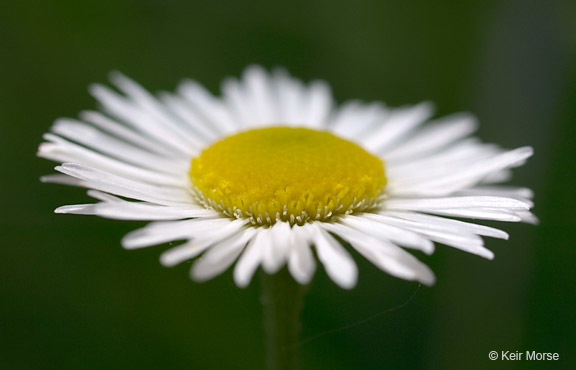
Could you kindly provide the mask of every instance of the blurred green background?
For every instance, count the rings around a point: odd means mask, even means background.
[[[240,1],[162,1],[158,0],[40,1],[3,1],[0,12],[0,369],[261,369],[265,352],[262,344],[258,278],[245,291],[234,286],[229,272],[207,283],[195,284],[188,279],[189,262],[171,270],[159,266],[158,257],[165,246],[129,252],[120,248],[120,237],[145,223],[52,214],[56,206],[88,201],[84,191],[64,186],[39,184],[38,177],[52,172],[54,164],[35,157],[35,150],[54,119],[97,107],[86,90],[91,82],[106,82],[109,71],[120,70],[152,90],[172,90],[183,77],[195,78],[216,92],[223,76],[238,75],[247,64],[281,65],[304,79],[321,78],[331,82],[338,102],[349,99],[380,100],[397,105],[434,100],[439,115],[470,110],[481,119],[480,137],[510,148],[533,144],[537,155],[516,172],[514,183],[534,188],[540,226],[509,224],[499,226],[511,233],[511,241],[488,240],[486,245],[497,254],[492,262],[444,246],[432,256],[417,255],[437,273],[438,283],[433,288],[420,288],[414,298],[402,308],[335,333],[328,333],[301,346],[304,369],[479,369],[576,368],[575,283],[576,241],[576,2],[567,0],[453,1],[390,1],[298,0],[288,2]],[[405,302],[417,288],[416,284],[392,278],[356,256],[361,269],[358,288],[346,292],[330,282],[323,271],[318,271],[305,301],[303,339],[366,319]],[[560,352],[559,362],[538,363],[489,361],[488,352],[492,350]]]

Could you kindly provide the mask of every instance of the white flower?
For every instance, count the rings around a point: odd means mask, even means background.
[[[476,130],[476,119],[464,113],[428,122],[433,110],[429,102],[393,109],[379,103],[348,102],[336,107],[327,84],[319,80],[306,85],[280,69],[270,74],[258,66],[247,67],[242,80],[228,79],[223,83],[221,98],[215,97],[193,80],[183,81],[176,94],[161,93],[156,97],[123,75],[115,74],[111,78],[122,94],[100,85],[90,88],[103,110],[82,112],[81,119],[58,119],[39,148],[39,156],[64,163],[55,169],[63,174],[45,176],[43,181],[85,187],[99,203],[59,207],[57,213],[87,214],[116,219],[155,221],[129,234],[121,242],[128,250],[179,240],[186,242],[162,253],[161,262],[168,267],[201,255],[190,271],[195,280],[205,280],[220,274],[236,261],[234,276],[237,286],[247,286],[259,265],[268,273],[275,273],[285,264],[298,283],[308,283],[316,270],[315,254],[331,278],[342,288],[352,288],[357,282],[357,268],[342,240],[384,271],[400,278],[431,284],[436,280],[431,270],[403,248],[416,249],[428,254],[434,251],[433,241],[490,259],[494,254],[484,247],[482,236],[508,239],[507,232],[442,216],[488,220],[537,222],[530,212],[532,194],[529,189],[494,185],[510,178],[510,168],[522,165],[533,152],[529,146],[507,151],[469,136]]]

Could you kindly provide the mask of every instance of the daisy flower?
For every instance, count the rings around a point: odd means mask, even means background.
[[[83,187],[98,203],[62,206],[55,213],[94,215],[113,219],[154,221],[126,235],[121,244],[129,250],[175,241],[183,242],[161,254],[161,263],[168,267],[199,256],[190,270],[193,278],[200,281],[214,277],[234,265],[234,280],[239,287],[247,286],[258,267],[272,275],[285,266],[299,284],[309,283],[319,261],[332,280],[343,288],[351,288],[357,283],[357,267],[349,252],[350,247],[390,275],[431,285],[436,281],[433,272],[406,248],[432,254],[436,242],[490,259],[495,255],[484,247],[483,236],[508,239],[506,231],[457,219],[537,222],[530,212],[532,193],[529,189],[498,185],[510,178],[510,169],[521,165],[534,153],[530,146],[507,151],[472,137],[478,123],[469,114],[457,114],[430,121],[434,108],[428,103],[392,108],[381,103],[347,102],[339,106],[334,103],[329,86],[323,81],[303,82],[278,69],[270,73],[259,66],[247,67],[241,79],[230,78],[223,82],[221,97],[216,97],[192,79],[183,81],[175,93],[152,94],[127,77],[115,72],[111,78],[118,91],[97,84],[90,89],[102,110],[81,112],[80,119],[59,119],[45,136],[38,155],[62,163],[55,169],[61,173],[43,177],[43,181]]]

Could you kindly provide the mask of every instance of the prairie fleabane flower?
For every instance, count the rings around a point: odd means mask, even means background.
[[[306,85],[280,70],[270,74],[259,67],[248,67],[242,80],[226,79],[221,99],[213,96],[194,81],[183,81],[176,94],[162,93],[154,97],[135,82],[117,73],[111,78],[123,95],[98,84],[90,89],[102,106],[102,111],[82,112],[80,120],[58,119],[38,151],[40,156],[64,163],[55,168],[64,175],[49,175],[43,181],[86,187],[100,203],[59,207],[57,213],[91,214],[109,218],[155,221],[147,226],[129,234],[121,241],[126,249],[138,248],[179,240],[186,241],[162,254],[161,262],[168,267],[203,254],[193,265],[192,275],[195,280],[206,280],[224,271],[238,259],[233,274],[238,286],[246,286],[259,265],[268,273],[275,273],[285,265],[296,280],[303,285],[311,280],[316,266],[314,251],[330,277],[344,289],[355,286],[358,269],[341,241],[345,241],[377,266],[395,276],[433,285],[433,272],[403,248],[433,253],[434,241],[491,259],[494,254],[483,246],[482,236],[507,239],[508,234],[498,229],[443,217],[535,222],[529,189],[494,185],[509,179],[510,168],[521,165],[532,153],[530,146],[508,151],[470,137],[477,125],[473,117],[462,113],[424,124],[433,115],[430,103],[392,109],[378,103],[348,102],[339,107],[333,103],[329,87],[320,81]]]

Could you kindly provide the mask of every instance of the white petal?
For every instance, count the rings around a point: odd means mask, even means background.
[[[51,131],[61,136],[81,144],[93,150],[114,158],[145,168],[153,169],[157,171],[169,173],[180,170],[180,166],[178,162],[183,161],[188,162],[190,158],[166,158],[154,153],[141,149],[100,131],[84,123],[69,119],[59,119],[52,125]],[[195,148],[199,149],[200,145]]]
[[[189,193],[184,189],[176,187],[164,187],[147,184],[127,179],[92,167],[74,163],[65,163],[55,169],[59,171],[82,181],[78,185],[118,195],[165,205],[182,205],[195,204]]]
[[[232,221],[226,218],[214,219],[203,219],[199,218],[190,220],[166,222],[157,222],[151,223],[143,228],[128,233],[122,240],[123,247],[127,249],[132,249],[145,247],[159,244],[171,241],[191,239],[208,239],[212,238],[223,237],[240,229],[247,221],[241,220]]]
[[[47,175],[43,176],[40,178],[41,182],[46,183],[60,184],[72,186],[81,186],[81,181],[73,177],[67,175],[59,174],[55,174],[53,175]]]
[[[522,200],[531,199],[535,196],[531,189],[523,187],[505,186],[476,186],[476,187],[464,190],[458,193],[464,195],[488,195],[514,198]]]
[[[313,276],[316,267],[314,258],[310,246],[310,242],[313,237],[313,231],[308,224],[301,226],[294,225],[292,229],[293,238],[293,242],[288,261],[288,269],[296,281],[303,285],[308,284]]]
[[[238,257],[246,244],[250,241],[256,232],[256,228],[248,228],[242,230],[236,234],[217,244],[206,252],[193,266],[191,270],[192,278],[197,281],[204,281],[210,279],[226,270]]]
[[[178,116],[173,114],[149,92],[134,81],[120,73],[116,72],[111,75],[112,82],[129,97],[136,106],[152,120],[164,128],[168,129],[173,136],[177,137],[177,140],[198,150],[207,143],[199,139],[186,129],[186,122],[183,122]]]
[[[513,212],[509,212],[504,210],[494,209],[486,208],[488,209],[438,209],[427,211],[429,213],[440,215],[476,219],[491,220],[509,222],[518,222],[522,221],[522,218],[518,216]]]
[[[429,240],[407,229],[384,224],[362,216],[353,216],[349,215],[342,218],[341,222],[346,225],[379,239],[383,239],[410,248],[420,250],[427,254],[432,254],[434,250],[434,244]]]
[[[424,122],[433,112],[433,106],[429,103],[425,102],[411,107],[397,109],[391,112],[386,121],[375,132],[371,132],[363,141],[364,147],[373,152],[382,152],[389,146],[394,144],[405,135],[416,127]]]
[[[135,129],[160,142],[183,154],[188,155],[190,152],[190,146],[179,136],[162,122],[159,121],[149,115],[139,107],[132,102],[116,93],[107,87],[100,85],[93,85],[90,89],[92,94],[103,106],[105,111],[116,117],[120,120],[127,123]]]
[[[477,120],[472,115],[460,113],[449,116],[428,124],[406,141],[392,149],[381,153],[388,160],[401,160],[405,161],[411,158],[419,157],[425,154],[444,148],[452,143],[473,133],[478,128]]]
[[[512,212],[517,216],[520,217],[521,221],[527,223],[535,225],[539,225],[539,220],[535,215],[528,211],[516,211]]]
[[[245,223],[239,220],[236,220],[217,230],[210,232],[209,230],[200,236],[194,236],[194,240],[185,244],[168,250],[161,255],[160,260],[164,266],[170,267],[197,256],[207,249],[211,246],[237,233]]]
[[[169,249],[161,255],[160,261],[164,266],[171,267],[182,262],[200,255],[204,251],[213,245],[219,243],[223,240],[236,237],[239,230],[243,225],[244,223],[235,221],[230,223],[216,232],[196,238],[192,241],[174,248]]]
[[[45,134],[44,138],[50,141],[41,144],[38,151],[38,156],[60,162],[67,162],[80,163],[107,171],[117,175],[140,181],[144,181],[160,185],[165,185],[180,186],[187,181],[186,176],[181,175],[186,173],[185,168],[181,174],[161,172],[143,168],[100,154],[76,144],[67,141],[57,136],[50,134]]]
[[[467,166],[457,171],[453,168],[446,168],[447,173],[443,176],[439,176],[431,178],[414,181],[395,182],[389,189],[396,194],[415,194],[446,195],[476,184],[482,180],[488,174],[519,165],[533,154],[533,149],[529,147],[523,147],[515,150],[509,151],[485,160],[471,163]]]
[[[63,206],[56,209],[54,213],[93,215],[114,219],[127,220],[175,220],[196,217],[216,217],[220,215],[215,211],[199,207],[169,207],[143,203],[127,202],[123,201],[122,203],[103,203]]]
[[[126,201],[121,198],[117,197],[107,193],[102,192],[95,190],[88,190],[87,193],[90,197],[106,202],[113,203],[121,203]]]
[[[385,209],[396,210],[427,211],[439,209],[478,208],[488,208],[514,210],[526,210],[530,209],[530,203],[511,198],[488,196],[462,196],[458,197],[428,198],[400,199],[390,199],[385,201],[384,205]]]
[[[248,286],[251,280],[253,275],[261,262],[265,246],[262,242],[266,242],[261,231],[265,229],[259,229],[256,235],[248,244],[235,267],[234,272],[234,280],[237,286],[242,288]]]
[[[483,178],[479,182],[479,184],[497,184],[508,181],[512,180],[512,171],[508,169],[502,169],[504,170],[499,170],[488,174]],[[516,167],[522,165],[526,162],[524,161],[521,162],[514,166]]]
[[[345,289],[351,289],[356,285],[358,272],[356,265],[349,253],[342,247],[338,241],[320,227],[317,227],[313,240],[319,259],[325,267],[327,273],[336,284]]]
[[[398,182],[402,183],[410,181],[423,180],[446,175],[458,170],[465,168],[471,163],[485,160],[504,152],[494,145],[486,144],[480,142],[474,138],[468,138],[429,155],[407,161],[395,160],[392,158],[382,157],[386,162],[387,175],[393,183]]]
[[[269,274],[274,274],[285,264],[289,250],[291,245],[290,240],[292,230],[287,222],[276,222],[270,229],[268,244],[265,248],[263,259],[263,269]]]
[[[213,126],[208,119],[201,116],[194,108],[192,104],[180,96],[163,92],[160,96],[161,101],[177,116],[185,123],[188,130],[194,135],[208,143],[216,140],[223,135],[218,128]]]
[[[360,253],[378,267],[394,276],[408,280],[416,280],[427,285],[432,285],[435,281],[434,275],[430,269],[413,256],[394,244],[373,238],[349,228],[343,225],[326,223],[321,225],[326,229],[337,234],[347,241]]]
[[[313,81],[308,89],[308,99],[305,115],[303,119],[306,125],[313,128],[322,128],[326,126],[328,116],[332,108],[332,97],[331,90],[328,84],[323,81]]]
[[[140,148],[128,143],[122,141],[82,122],[70,119],[58,119],[51,128],[51,131],[63,137],[78,143],[92,150],[103,154],[109,157],[115,158],[132,164],[142,168],[147,168],[169,173],[180,170],[180,166],[178,162],[188,162],[189,158],[184,157],[168,158]],[[55,137],[51,135],[46,135],[47,140]],[[61,141],[53,141],[58,144]]]
[[[281,69],[279,69],[274,71],[273,79],[272,83],[278,97],[279,108],[279,112],[282,124],[295,125],[301,126],[305,123],[301,108],[306,104],[305,97],[305,89],[303,84],[298,80],[291,78],[287,72]]]
[[[211,245],[210,243],[204,242],[200,244],[193,242],[189,242],[184,244],[170,249],[161,254],[160,258],[160,262],[163,266],[168,267],[172,267],[185,261],[193,258],[199,255]]]
[[[261,244],[263,249],[262,254],[262,266],[265,272],[269,274],[276,272],[277,265],[279,264],[277,257],[275,253],[275,246],[271,234],[271,228],[260,230],[262,240]]]
[[[239,124],[231,114],[228,108],[220,100],[213,97],[203,86],[192,80],[185,80],[178,88],[179,94],[190,103],[190,108],[206,121],[206,125],[216,129],[218,133],[227,134],[234,132],[239,128]]]
[[[431,229],[443,231],[451,231],[459,230],[479,235],[502,239],[508,239],[508,234],[501,230],[486,226],[446,218],[423,214],[408,212],[402,212],[386,211],[381,213],[387,216],[395,217],[422,223],[432,227]]]
[[[421,222],[402,219],[398,219],[384,215],[368,215],[370,218],[380,222],[404,227],[408,229],[419,233],[423,236],[431,240],[490,259],[494,256],[492,252],[483,247],[483,239],[463,228],[444,228],[433,223]]]
[[[238,80],[231,78],[229,78],[223,81],[221,91],[222,89],[223,99],[234,117],[236,118],[243,128],[249,128],[258,126],[258,121],[253,113],[254,106],[250,101],[250,97]]]
[[[277,124],[281,123],[274,120],[278,117],[278,107],[272,89],[271,82],[266,71],[262,67],[253,65],[246,68],[244,75],[244,82],[247,93],[247,98],[249,101],[249,107],[252,115],[251,119],[261,125],[270,124]]]
[[[101,112],[93,111],[85,111],[80,113],[80,116],[82,120],[102,130],[111,134],[117,138],[133,144],[143,149],[161,154],[165,156],[176,157],[181,155],[181,151],[174,151],[171,146],[162,145],[162,143],[134,129],[127,127],[123,124],[108,117]]]
[[[339,110],[335,112],[334,117],[331,119],[330,130],[342,137],[357,141],[367,132],[373,131],[374,127],[386,121],[388,111],[384,105],[379,103],[364,104],[358,101],[350,101],[343,104]]]

